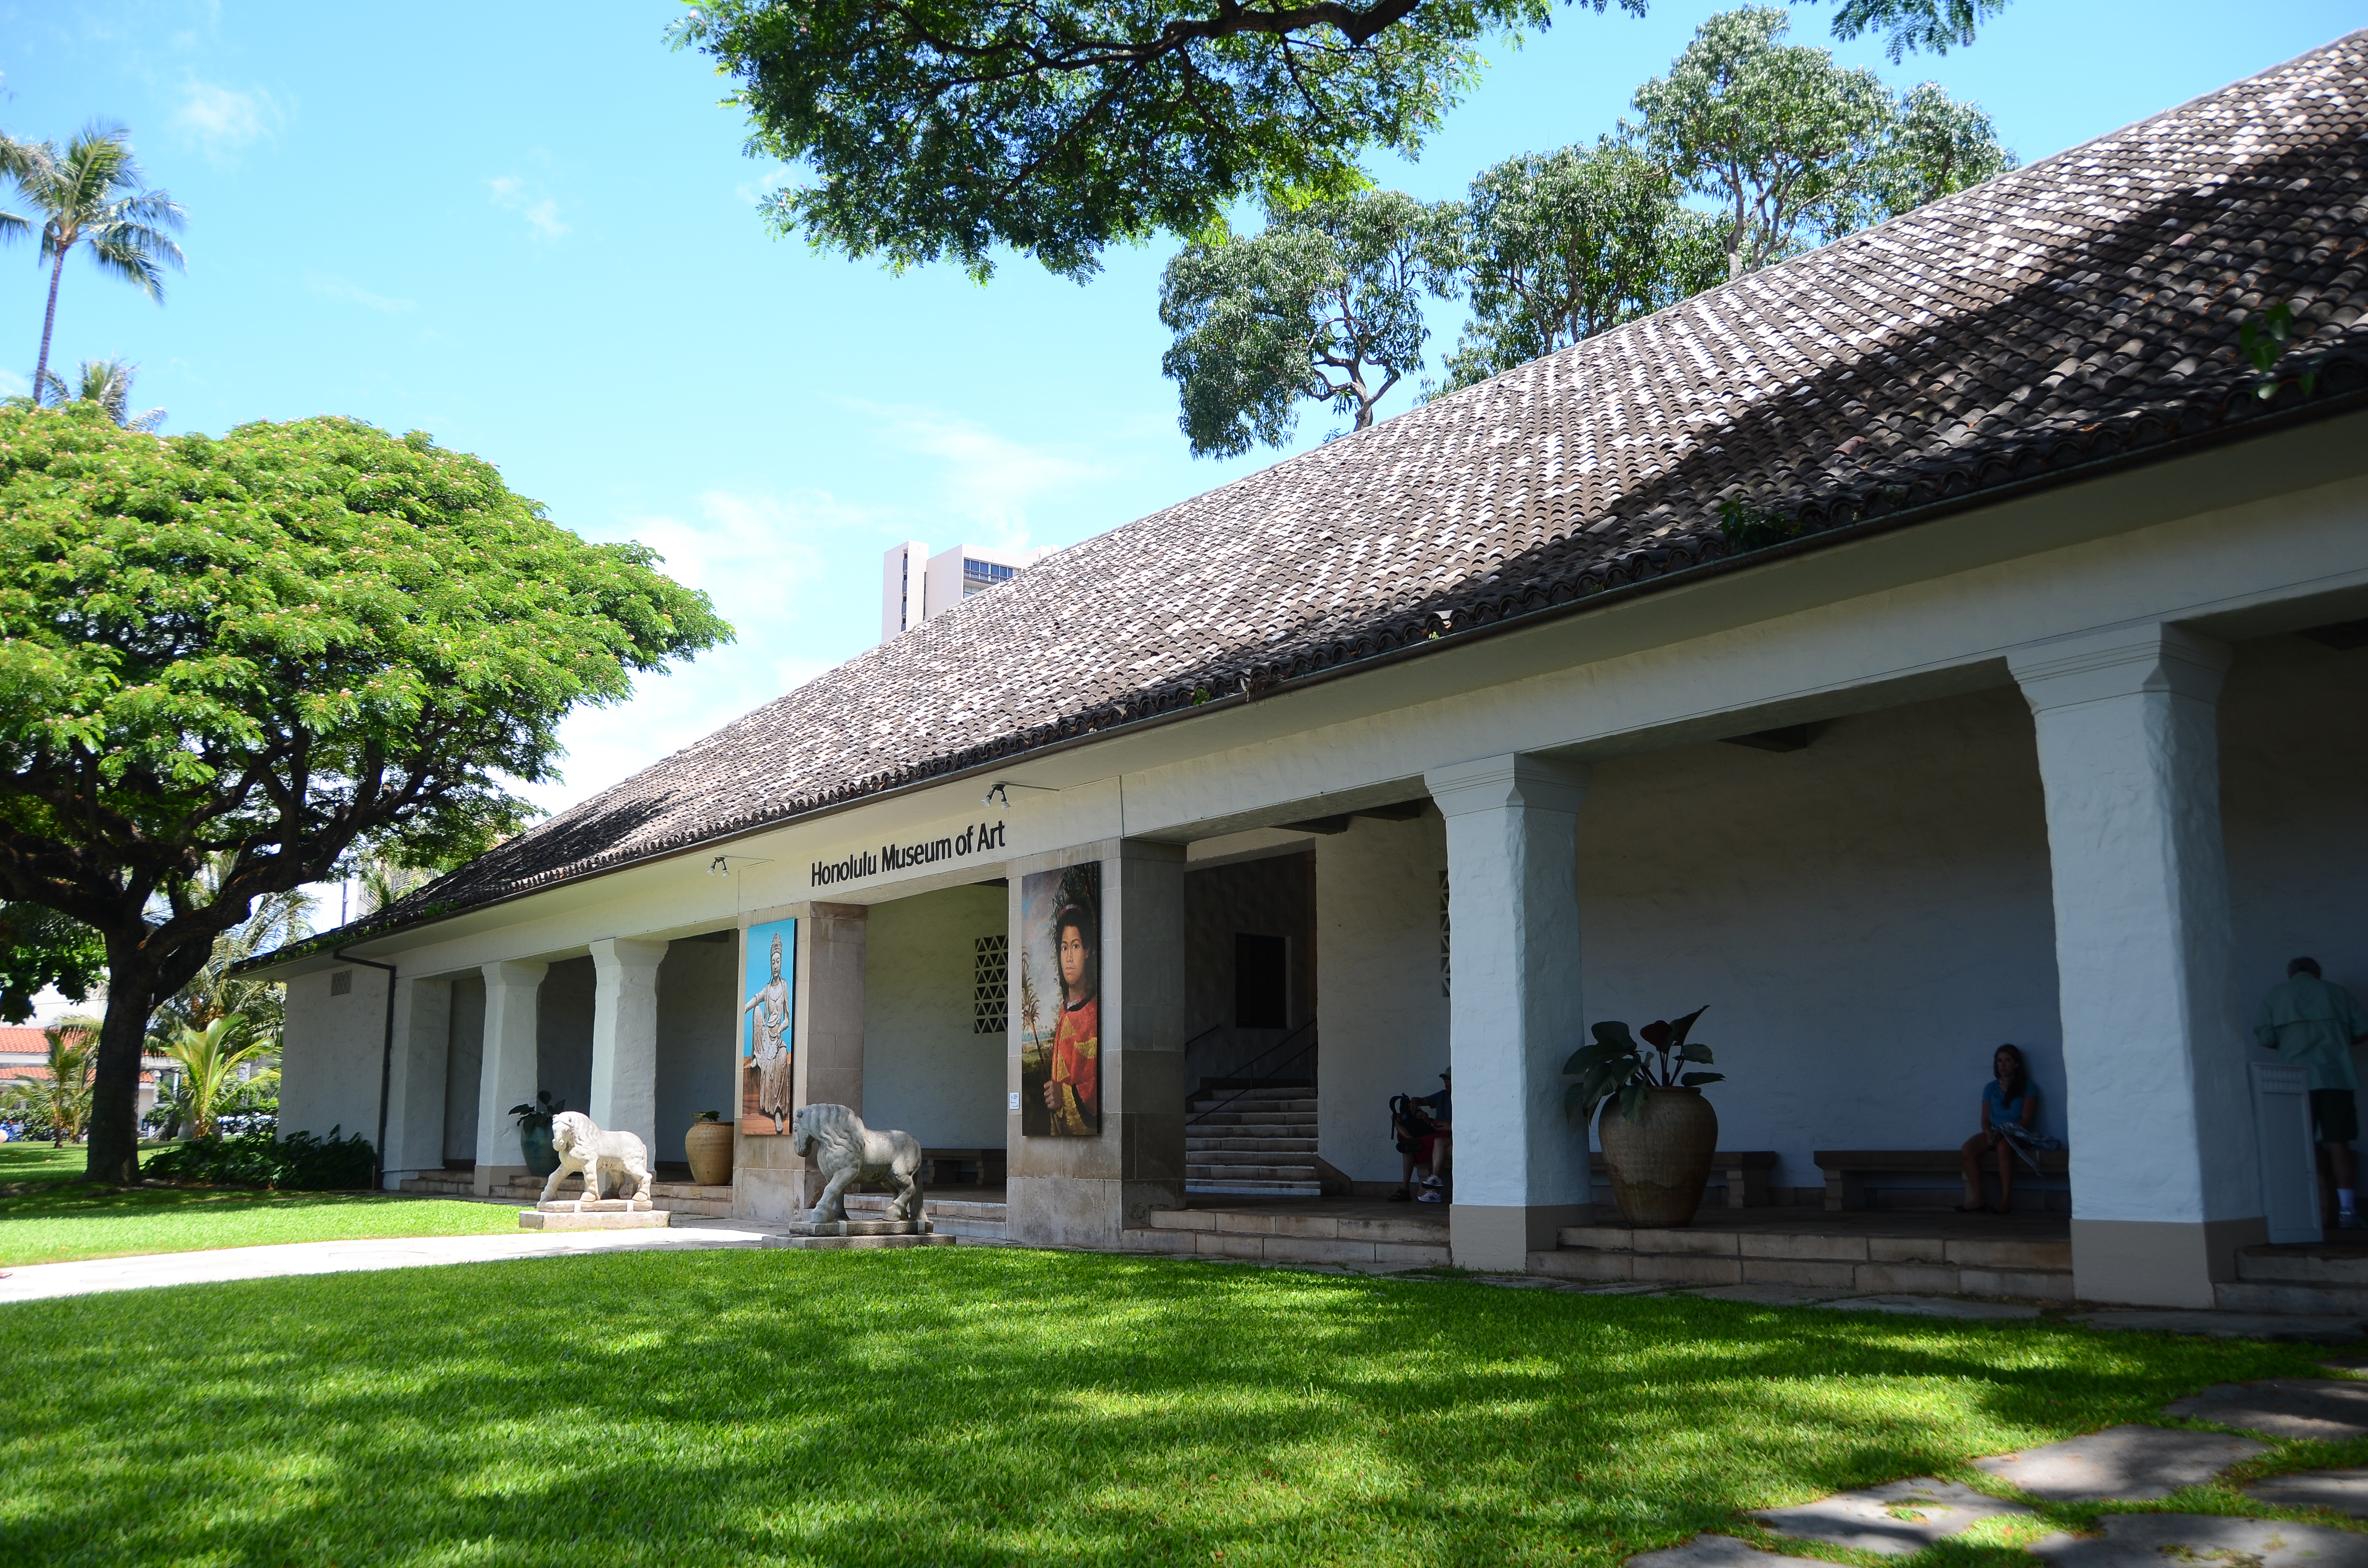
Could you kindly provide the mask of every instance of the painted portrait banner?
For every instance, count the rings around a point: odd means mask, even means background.
[[[1101,865],[1098,861],[1024,876],[1019,1008],[1021,1038],[1021,1131],[1024,1136],[1091,1137],[1100,1131]]]
[[[792,1007],[797,921],[786,919],[749,926],[746,937],[740,1062],[741,1092],[740,1124],[743,1134],[772,1136],[783,1133],[794,1108]]]

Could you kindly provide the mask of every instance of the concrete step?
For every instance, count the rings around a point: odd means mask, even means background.
[[[1200,1154],[1239,1152],[1299,1153],[1313,1154],[1318,1151],[1318,1139],[1311,1135],[1306,1137],[1215,1137],[1191,1136],[1187,1139],[1187,1157]]]
[[[1323,1195],[1322,1184],[1316,1179],[1295,1180],[1275,1179],[1194,1178],[1187,1176],[1186,1190],[1189,1196],[1283,1197],[1319,1197]]]
[[[2241,1250],[2237,1258],[2237,1271],[2239,1281],[2261,1283],[2293,1283],[2328,1286],[2368,1287],[2368,1253],[2321,1248],[2292,1248],[2254,1247]]]
[[[1171,1229],[1160,1223],[1120,1233],[1118,1244],[1131,1253],[1163,1253],[1173,1257],[1254,1257],[1261,1263],[1335,1263],[1342,1267],[1386,1272],[1392,1269],[1435,1269],[1447,1267],[1447,1229],[1433,1226],[1427,1241],[1384,1241],[1369,1236],[1308,1236],[1219,1229]]]
[[[1655,1229],[1588,1224],[1561,1229],[1558,1250],[1531,1254],[1532,1271],[1563,1278],[1698,1285],[1766,1283],[1845,1294],[1903,1293],[1987,1296],[2055,1301],[2073,1300],[2069,1242],[2055,1238],[1906,1236],[1850,1233],[1729,1231],[1700,1227]]]
[[[1186,1173],[1187,1182],[1198,1180],[1234,1182],[1253,1181],[1312,1182],[1318,1179],[1315,1168],[1309,1164],[1263,1163],[1202,1163],[1187,1161]]]
[[[1000,1241],[1007,1238],[1006,1206],[1003,1202],[937,1199],[925,1197],[924,1205],[935,1233],[966,1239]],[[892,1200],[890,1194],[849,1194],[845,1201],[849,1217],[883,1218]]]
[[[1317,1126],[1316,1119],[1311,1115],[1277,1111],[1249,1111],[1227,1110],[1201,1117],[1188,1116],[1187,1135],[1216,1133],[1223,1130],[1229,1134],[1236,1129],[1290,1129],[1293,1131],[1271,1134],[1247,1133],[1242,1135],[1314,1136]]]
[[[427,1196],[453,1197],[475,1197],[472,1177],[466,1173],[450,1173],[439,1175],[428,1175],[404,1179],[397,1187],[400,1192]]]
[[[1315,1151],[1310,1141],[1279,1141],[1301,1147],[1223,1149],[1187,1149],[1188,1166],[1201,1165],[1229,1165],[1275,1164],[1313,1166]]]
[[[2368,1319],[2368,1288],[2333,1284],[2254,1282],[2243,1280],[2214,1283],[2215,1304],[2220,1310],[2271,1313],[2297,1313],[2341,1315]]]
[[[1313,1098],[1296,1099],[1227,1099],[1222,1096],[1209,1096],[1191,1102],[1188,1108],[1188,1115],[1197,1117],[1206,1113],[1221,1116],[1242,1115],[1258,1116],[1262,1115],[1315,1117],[1318,1111],[1318,1102]]]

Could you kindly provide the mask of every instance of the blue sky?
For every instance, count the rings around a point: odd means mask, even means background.
[[[168,432],[337,412],[484,455],[564,524],[592,539],[639,538],[666,554],[673,574],[711,592],[740,637],[617,709],[571,719],[565,784],[532,791],[549,807],[578,799],[869,645],[877,636],[881,552],[899,540],[1066,545],[1273,460],[1193,461],[1178,430],[1155,294],[1171,244],[1121,251],[1083,289],[1013,261],[983,289],[946,267],[898,278],[766,235],[752,203],[780,170],[742,155],[743,129],[704,59],[663,45],[671,4],[328,5],[0,3],[0,130],[60,141],[94,117],[129,123],[150,177],[187,205],[188,267],[161,310],[82,264],[68,267],[53,359],[120,355],[140,363],[139,406],[165,405]],[[1987,108],[2028,162],[2333,40],[2359,18],[2352,6],[2301,0],[2245,6],[2190,0],[2015,0],[1971,50],[1892,67],[1864,43],[1837,50],[1901,85],[1929,77]],[[1486,163],[1600,134],[1716,6],[1656,0],[1647,19],[1573,10],[1519,50],[1499,46],[1486,79],[1416,165],[1379,161],[1375,174],[1428,199],[1455,195]],[[44,278],[23,244],[0,254],[0,391],[23,391],[37,345]],[[1830,6],[1796,7],[1794,38],[1825,43]],[[1313,443],[1338,419],[1312,409],[1299,437]]]

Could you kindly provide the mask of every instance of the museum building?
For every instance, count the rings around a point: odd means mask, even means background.
[[[1963,1289],[2208,1306],[2270,1233],[2288,1148],[2251,1085],[2250,1010],[2297,953],[2368,995],[2368,32],[1684,302],[1078,544],[954,605],[370,917],[256,966],[288,983],[283,1129],[381,1129],[387,1186],[507,1192],[524,1170],[508,1108],[545,1089],[677,1163],[702,1110],[734,1125],[730,1182],[697,1189],[709,1210],[780,1221],[809,1196],[781,1119],[798,1105],[835,1101],[916,1136],[988,1233],[1025,1244],[1294,1256],[1255,1233],[1330,1239],[1368,1259],[1569,1273],[1609,1219],[1563,1067],[1592,1022],[1706,1012],[1722,1161],[1710,1202],[1823,1215],[1827,1199],[1906,1211],[1958,1201],[1954,1165],[2001,1040],[2023,1048],[2058,1156],[1998,1222],[2054,1227],[2066,1267],[2040,1284],[1964,1267]],[[1452,1067],[1455,1140],[1451,1199],[1351,1228],[1401,1177],[1386,1104]],[[2243,334],[2287,301],[2294,335]]]

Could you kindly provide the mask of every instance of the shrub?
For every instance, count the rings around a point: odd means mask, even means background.
[[[199,1183],[252,1186],[288,1190],[325,1190],[364,1188],[370,1185],[376,1158],[372,1144],[359,1133],[340,1139],[336,1126],[326,1140],[302,1131],[278,1139],[268,1127],[233,1137],[211,1136],[196,1139],[150,1157],[142,1165],[142,1174]]]

